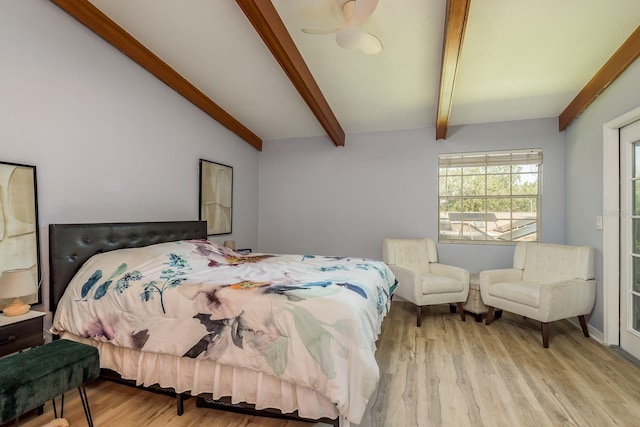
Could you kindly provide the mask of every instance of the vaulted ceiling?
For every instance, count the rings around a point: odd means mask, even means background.
[[[344,144],[345,136],[353,133],[434,127],[436,139],[445,139],[449,126],[557,116],[561,131],[640,54],[640,1],[634,0],[381,0],[362,28],[381,39],[383,51],[373,57],[339,47],[333,34],[321,35],[303,33],[302,28],[320,29],[340,27],[344,20],[337,0],[51,0],[259,150],[263,141],[324,135],[336,145]]]

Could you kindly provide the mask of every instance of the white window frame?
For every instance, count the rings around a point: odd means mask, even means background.
[[[542,149],[526,149],[485,152],[449,153],[440,154],[438,160],[438,242],[445,243],[512,245],[522,240],[540,242],[541,228]],[[514,194],[514,176],[519,174],[537,175],[537,193]],[[442,212],[443,207],[456,203],[464,205],[473,199],[484,204],[484,211],[462,212],[458,211]],[[499,177],[509,175],[508,194],[490,194],[488,182],[491,177]],[[463,194],[465,178],[480,181],[484,180],[484,192],[479,194]],[[531,208],[531,214],[535,213],[535,218],[513,209],[513,202],[524,199],[530,199],[531,206],[535,205],[535,211]],[[498,216],[489,207],[490,203],[501,199],[508,199],[512,209]],[[528,166],[538,165],[530,171],[514,172],[513,166]],[[502,171],[490,172],[487,168],[508,166],[508,172]],[[474,172],[465,174],[465,168]],[[454,185],[452,192],[450,182]]]

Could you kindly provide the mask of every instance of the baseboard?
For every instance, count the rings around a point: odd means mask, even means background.
[[[603,332],[600,331],[595,328],[591,325],[587,324],[588,331],[591,338],[598,342],[599,344],[604,345],[604,336]],[[581,330],[582,329],[580,324],[577,319],[578,318],[571,318],[567,320]]]
[[[613,349],[629,360],[636,365],[640,367],[640,360],[635,357],[618,346],[612,346]]]

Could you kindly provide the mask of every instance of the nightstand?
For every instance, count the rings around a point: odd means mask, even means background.
[[[46,313],[33,310],[19,316],[6,316],[0,313],[0,357],[32,347],[44,344],[43,329],[43,318]]]

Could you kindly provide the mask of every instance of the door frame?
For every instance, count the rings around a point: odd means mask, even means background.
[[[604,345],[619,346],[620,342],[620,202],[619,188],[620,184],[620,134],[619,129],[640,119],[640,107],[603,124],[603,287],[603,325]]]

